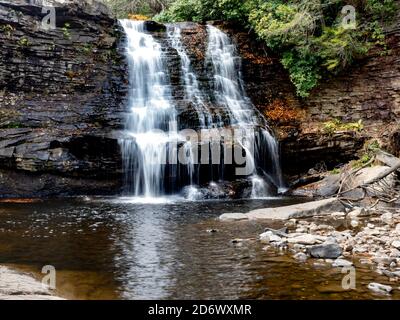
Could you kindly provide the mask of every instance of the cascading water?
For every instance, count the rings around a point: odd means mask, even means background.
[[[155,41],[151,35],[146,33],[143,22],[127,20],[120,20],[127,37],[126,54],[128,59],[131,90],[129,97],[129,111],[126,126],[126,137],[121,141],[125,172],[125,184],[128,193],[135,196],[156,197],[163,195],[163,186],[165,177],[164,166],[166,162],[168,150],[168,143],[173,135],[177,133],[176,120],[176,112],[173,102],[167,73],[163,57],[161,45]]]
[[[184,82],[185,88],[185,98],[193,104],[200,122],[200,127],[205,128],[209,127],[212,123],[212,117],[205,105],[204,101],[203,101],[196,74],[193,71],[191,67],[191,62],[189,57],[182,43],[181,36],[181,28],[174,26],[168,26],[167,30],[171,45],[177,52],[180,58],[181,62],[181,71]]]
[[[207,25],[209,37],[208,41],[207,58],[212,64],[214,72],[214,77],[215,95],[218,103],[222,104],[229,110],[231,125],[241,128],[242,135],[238,141],[246,152],[247,161],[251,162],[255,168],[252,180],[253,187],[252,192],[252,198],[267,196],[267,183],[257,175],[257,171],[261,171],[266,174],[263,163],[269,155],[273,173],[268,177],[273,179],[278,188],[283,188],[283,183],[279,160],[278,146],[276,141],[269,131],[262,127],[266,127],[266,123],[262,116],[256,112],[256,109],[247,96],[244,89],[240,73],[240,58],[237,53],[234,45],[226,34],[214,26]],[[254,131],[260,127],[260,132]]]
[[[121,141],[124,164],[126,194],[153,199],[172,191],[177,192],[188,185],[188,198],[195,200],[201,198],[201,193],[196,187],[200,182],[200,176],[209,178],[210,186],[218,185],[214,181],[224,181],[226,164],[219,162],[217,169],[212,165],[199,164],[199,152],[193,151],[205,142],[188,141],[186,136],[178,134],[178,127],[182,129],[176,105],[176,100],[170,82],[166,52],[171,48],[179,56],[181,85],[184,89],[184,98],[192,107],[198,118],[200,128],[210,136],[216,133],[211,130],[219,128],[239,129],[240,135],[235,134],[233,143],[246,151],[246,161],[255,170],[245,175],[253,184],[251,196],[255,198],[268,195],[268,187],[270,182],[278,186],[282,186],[277,143],[268,130],[264,120],[245,93],[240,75],[240,60],[235,47],[226,34],[214,27],[208,26],[209,39],[206,59],[212,67],[214,92],[204,91],[204,85],[200,87],[197,76],[191,65],[191,61],[182,42],[181,29],[176,26],[169,26],[167,30],[167,48],[146,31],[144,22],[120,20],[127,37],[126,54],[129,65],[130,90],[129,99],[129,106],[124,137]],[[227,115],[223,122],[218,110],[211,112],[202,98],[208,96],[214,100],[220,111]],[[172,158],[184,159],[185,161],[170,165]],[[213,143],[210,139],[207,143],[211,149]],[[218,158],[224,158],[222,151]],[[171,145],[177,146],[176,151]],[[173,187],[166,190],[166,186]]]

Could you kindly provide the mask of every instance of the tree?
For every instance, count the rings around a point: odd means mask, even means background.
[[[170,0],[101,0],[108,5],[116,16],[120,18],[127,17],[128,14],[140,14],[152,16],[168,8],[169,4],[174,1]]]

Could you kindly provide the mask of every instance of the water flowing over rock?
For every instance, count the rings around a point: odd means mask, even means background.
[[[110,15],[106,7],[98,1],[58,0],[0,0],[0,43],[2,47],[0,54],[0,187],[2,197],[90,194],[120,194],[124,182],[119,140],[123,135],[128,108],[129,80],[125,45],[127,40],[122,28]],[[250,32],[226,23],[214,23],[212,27],[194,23],[173,24],[166,26],[150,21],[144,23],[147,31],[161,47],[177,121],[177,131],[190,128],[195,130],[240,127],[239,123],[256,121],[254,161],[257,165],[257,174],[248,176],[246,182],[234,196],[257,197],[275,193],[282,186],[276,159],[278,146],[257,109],[265,115],[279,142],[282,166],[286,175],[300,175],[323,162],[329,170],[354,158],[368,138],[377,138],[397,156],[400,144],[397,126],[393,122],[399,112],[399,18],[386,31],[389,51],[384,56],[377,50],[372,50],[366,60],[354,65],[350,72],[325,81],[306,99],[298,100],[287,73],[279,62],[279,58]],[[192,197],[215,189],[209,182],[236,180],[234,165],[197,165],[193,159],[197,156],[191,151],[196,144],[183,143],[189,160],[187,165],[165,168],[164,173],[168,178],[160,185],[158,193],[178,193],[186,186],[192,186]],[[322,133],[322,122],[338,118],[345,123],[363,120],[364,128],[363,132],[347,132]],[[45,1],[56,8],[56,29],[42,29],[42,20],[46,14],[41,11]],[[296,117],[288,122],[275,121],[270,114],[277,102],[296,113]],[[224,193],[233,195],[238,186],[230,185]],[[218,69],[222,62],[234,70],[223,74],[227,69]],[[226,59],[220,60],[211,50],[223,54]],[[240,108],[231,109],[239,100]],[[130,194],[135,193],[132,180]]]
[[[214,197],[234,196],[223,190],[224,180],[236,180],[247,176],[252,186],[249,196],[256,198],[271,195],[271,185],[278,188],[283,186],[277,143],[269,131],[266,123],[244,92],[240,75],[240,60],[235,47],[226,34],[212,26],[207,26],[208,38],[205,67],[209,80],[207,86],[200,86],[197,75],[182,40],[180,25],[169,25],[166,32],[151,32],[146,26],[146,22],[120,20],[127,37],[126,54],[129,65],[130,81],[129,105],[124,137],[121,142],[124,165],[126,194],[136,196],[155,197],[184,190],[188,198],[199,197],[205,193],[197,188],[209,183],[209,188],[219,188],[221,192],[215,192]],[[245,155],[240,175],[236,156],[235,148]],[[188,109],[193,111],[189,123],[185,113]]]
[[[129,97],[129,112],[127,117],[126,132],[127,137],[122,139],[122,148],[124,163],[126,185],[135,196],[144,195],[148,197],[160,196],[163,192],[162,185],[165,179],[165,173],[163,164],[167,162],[168,142],[177,136],[176,111],[173,104],[167,71],[163,59],[161,46],[150,34],[146,33],[144,22],[122,20],[121,23],[127,36],[127,58],[129,63],[131,90]]]

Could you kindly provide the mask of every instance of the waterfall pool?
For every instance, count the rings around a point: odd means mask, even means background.
[[[374,295],[366,287],[369,282],[387,282],[387,278],[378,275],[365,266],[356,264],[357,276],[357,289],[350,291],[342,290],[341,283],[344,276],[340,269],[321,265],[316,267],[313,262],[301,263],[294,260],[290,254],[266,248],[256,239],[266,226],[279,228],[281,224],[263,222],[221,223],[217,218],[220,214],[228,212],[245,212],[249,210],[269,206],[278,206],[290,204],[296,200],[282,198],[278,199],[190,202],[172,198],[157,204],[151,204],[127,198],[77,198],[41,201],[28,203],[0,203],[0,264],[19,270],[34,273],[39,279],[44,276],[40,273],[44,265],[53,265],[56,270],[57,293],[65,298],[84,299],[308,299],[349,299],[388,298]],[[250,239],[234,244],[232,239]],[[399,298],[398,290],[390,298]]]

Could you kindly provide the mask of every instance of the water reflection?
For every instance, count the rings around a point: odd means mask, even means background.
[[[171,247],[175,247],[175,237],[168,227],[168,213],[159,206],[151,205],[147,206],[141,206],[137,212],[130,212],[116,221],[119,225],[121,232],[121,238],[115,239],[115,246],[120,249],[114,259],[115,266],[118,271],[118,278],[122,284],[121,289],[123,298],[132,299],[148,299],[152,297],[156,299],[162,299],[168,295],[168,288],[174,287],[173,265],[176,258],[173,250],[167,250]]]
[[[91,299],[233,299],[346,299],[376,298],[365,288],[369,281],[386,282],[364,266],[357,266],[357,291],[343,291],[340,286],[343,276],[339,270],[297,263],[291,258],[276,251],[267,250],[254,238],[266,227],[261,223],[252,222],[222,224],[214,218],[225,212],[241,212],[266,206],[281,205],[285,200],[274,201],[182,202],[153,205],[121,202],[114,200],[103,199],[96,201],[61,200],[30,204],[0,204],[0,265],[8,265],[39,273],[43,265],[55,265],[57,272],[57,287],[62,295],[68,298]],[[250,239],[233,245],[230,240],[236,238]],[[217,232],[207,232],[208,229],[217,229]]]

